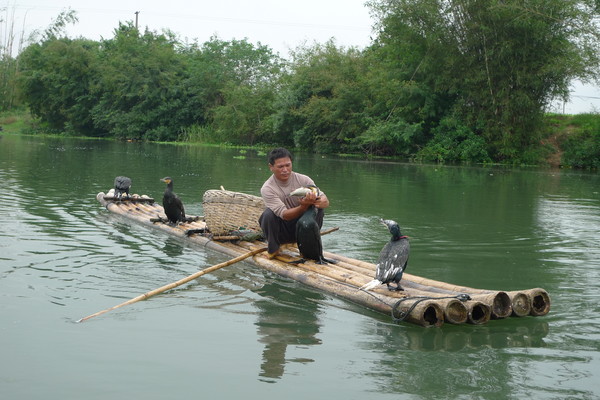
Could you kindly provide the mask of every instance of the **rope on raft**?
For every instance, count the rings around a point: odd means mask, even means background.
[[[400,299],[392,306],[391,310],[391,314],[392,318],[395,323],[402,322],[405,320],[419,303],[426,300],[431,300],[450,299],[455,298],[463,302],[471,300],[471,297],[467,294],[462,293],[455,296],[438,297],[422,296],[417,296],[407,297]],[[412,300],[417,299],[405,312],[398,309],[401,303],[407,300]],[[398,316],[397,318],[394,311],[398,311]]]

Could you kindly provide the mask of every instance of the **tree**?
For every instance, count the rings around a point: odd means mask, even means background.
[[[7,110],[18,104],[20,100],[17,81],[19,74],[19,60],[17,56],[22,51],[25,44],[30,43],[35,43],[38,35],[37,31],[32,32],[27,39],[24,30],[18,32],[15,28],[15,8],[4,7],[0,7],[0,110]],[[44,32],[44,41],[50,38],[64,37],[64,29],[68,24],[77,22],[77,14],[73,11],[68,9],[61,12],[46,29]],[[25,16],[23,19],[23,25],[25,25]],[[4,17],[1,13],[4,12]]]
[[[161,34],[146,30],[142,35],[131,23],[121,24],[115,31],[115,37],[101,42],[98,63],[98,80],[94,86],[92,93],[96,100],[91,112],[96,127],[108,132],[117,138],[159,140],[175,140],[182,126],[190,124],[182,111],[181,80],[184,75],[183,63],[175,48],[177,44],[175,36],[169,32]]]
[[[185,84],[188,101],[202,111],[195,123],[210,124],[216,134],[215,141],[222,141],[240,144],[253,144],[257,142],[271,142],[273,129],[269,118],[273,111],[273,100],[275,88],[282,68],[280,58],[274,54],[270,48],[259,43],[255,45],[245,40],[223,41],[214,36],[201,46],[194,46],[186,51],[188,73]]]
[[[322,152],[347,151],[355,147],[355,140],[366,128],[368,120],[365,115],[371,92],[362,76],[366,75],[368,65],[363,62],[364,58],[361,52],[355,48],[346,49],[337,47],[331,39],[328,43],[301,47],[292,52],[292,60],[289,65],[289,73],[279,86],[276,110],[274,117],[275,128],[286,142],[292,140],[296,146],[308,149],[317,149]]]
[[[392,56],[404,71],[414,70],[413,79],[445,104],[445,115],[461,118],[470,129],[486,139],[496,159],[510,158],[537,141],[543,113],[551,101],[556,97],[568,98],[569,83],[574,79],[590,80],[597,76],[600,58],[600,35],[596,2],[592,0],[514,0],[374,0],[369,3],[377,18],[379,34],[377,44],[388,59]]]
[[[90,88],[96,76],[95,64],[98,52],[98,46],[96,42],[83,39],[54,38],[47,40],[40,44],[33,44],[29,46],[21,53],[19,60],[21,65],[20,78],[20,86],[25,100],[33,114],[39,117],[53,129],[61,131],[65,130],[92,135],[99,134],[95,129],[89,110],[94,102],[90,92]]]

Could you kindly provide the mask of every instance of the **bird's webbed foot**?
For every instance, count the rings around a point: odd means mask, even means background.
[[[315,261],[316,264],[324,265],[331,264],[336,264],[337,262],[337,260],[333,260],[322,257],[320,259]]]
[[[387,287],[389,291],[404,291],[404,290],[400,285],[399,283],[396,283],[396,287],[391,287],[389,282],[388,284],[387,282]]]
[[[163,218],[159,215],[155,216],[157,217],[151,218],[150,217],[150,221],[154,223],[169,223],[168,219],[165,219]]]
[[[292,261],[287,262],[290,264],[301,264],[306,262],[307,261],[303,258],[300,258],[300,259]]]

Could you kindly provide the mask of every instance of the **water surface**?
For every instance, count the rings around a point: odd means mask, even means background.
[[[76,320],[226,260],[226,256],[110,214],[95,201],[96,193],[109,190],[116,175],[131,176],[134,192],[160,198],[165,185],[158,179],[170,175],[189,214],[201,215],[203,191],[221,187],[256,195],[269,173],[264,155],[231,149],[86,140],[0,136],[0,279],[1,399],[36,399],[227,398],[317,398],[378,399],[482,398],[589,399],[600,397],[597,381],[600,373],[600,179],[598,174],[559,170],[437,166],[358,160],[298,153],[293,168],[311,176],[331,199],[324,227],[340,226],[340,230],[323,238],[326,250],[373,262],[387,239],[385,228],[376,222],[379,217],[396,219],[411,238],[412,251],[408,271],[414,274],[467,286],[506,290],[543,287],[552,295],[552,310],[547,316],[494,320],[484,326],[463,325],[428,328],[393,323],[390,318],[243,263],[234,264],[162,295],[120,309],[77,325]]]

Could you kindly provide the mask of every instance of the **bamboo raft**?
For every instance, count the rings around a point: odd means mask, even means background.
[[[480,289],[450,284],[405,273],[402,280],[404,291],[392,292],[383,285],[367,292],[358,288],[372,280],[375,274],[375,264],[324,251],[325,258],[336,260],[336,264],[320,265],[310,261],[300,264],[288,263],[301,257],[295,245],[285,245],[277,259],[268,259],[265,253],[259,253],[245,260],[264,269],[363,306],[369,309],[390,315],[395,322],[404,321],[423,326],[440,326],[445,323],[485,325],[490,319],[546,315],[550,309],[550,296],[543,288],[537,288],[515,291],[497,291]],[[166,223],[163,207],[147,196],[133,195],[126,199],[116,199],[102,192],[97,194],[97,199],[108,211],[183,239],[234,257],[264,248],[264,242],[257,240],[249,240],[231,233],[243,230],[259,230],[258,217],[264,208],[261,197],[223,190],[209,190],[203,196],[204,217],[190,217],[188,222],[173,225]]]

